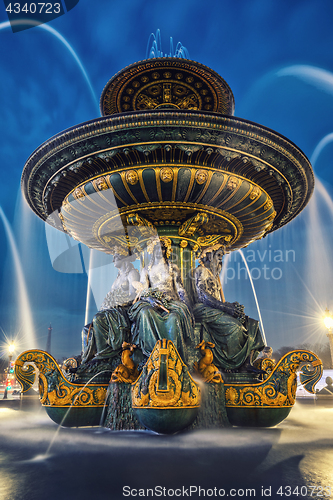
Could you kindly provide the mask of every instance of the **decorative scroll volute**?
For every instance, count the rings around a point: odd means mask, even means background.
[[[103,406],[105,402],[107,385],[97,384],[74,384],[68,381],[62,373],[59,366],[54,358],[46,352],[38,350],[31,350],[22,353],[15,362],[15,376],[20,384],[23,392],[27,391],[33,386],[37,371],[39,375],[39,392],[41,403],[45,406],[57,406],[61,407],[82,406],[86,407],[93,406]]]
[[[199,213],[194,216],[190,218],[184,223],[179,227],[178,234],[181,236],[193,236],[193,235],[202,224],[207,223],[208,223],[209,219],[209,216],[205,213]]]
[[[297,382],[297,377],[296,373],[300,368],[300,380],[305,389],[310,393],[314,393],[314,386],[320,379],[322,375],[323,369],[322,363],[318,356],[310,351],[304,350],[299,350],[295,351],[291,351],[281,358],[269,375],[264,381],[258,384],[244,385],[232,385],[226,384],[226,406],[233,407],[290,407],[294,405],[296,396]]]

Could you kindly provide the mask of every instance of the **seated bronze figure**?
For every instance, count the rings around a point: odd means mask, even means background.
[[[87,330],[86,346],[82,358],[82,363],[86,363],[93,359],[98,360],[111,358],[121,353],[123,342],[129,342],[130,338],[130,330],[131,326],[128,315],[128,310],[135,296],[135,290],[132,283],[139,279],[139,273],[134,267],[132,263],[136,258],[135,255],[130,255],[121,248],[116,248],[113,260],[114,265],[118,270],[118,274],[110,290],[104,300],[99,311],[94,317],[92,323],[85,328]]]
[[[187,360],[186,340],[193,340],[193,332],[194,320],[187,294],[182,284],[178,267],[170,262],[171,242],[169,238],[153,239],[147,249],[152,255],[149,263],[142,271],[140,278],[140,283],[135,284],[138,290],[138,296],[128,314],[132,324],[132,342],[140,347],[144,355],[149,356],[154,348],[157,341],[164,338],[173,341],[185,364]]]
[[[201,254],[199,264],[194,273],[193,287],[194,305],[193,309],[196,321],[202,323],[206,331],[207,339],[215,344],[214,352],[214,362],[221,371],[247,371],[255,373],[259,371],[252,366],[252,360],[258,352],[264,349],[265,345],[261,335],[258,322],[244,315],[244,307],[237,302],[231,303],[225,302],[219,277],[222,268],[223,246],[218,244],[204,250]]]

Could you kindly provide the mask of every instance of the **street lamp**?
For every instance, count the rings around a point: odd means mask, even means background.
[[[327,307],[325,310],[325,314],[323,318],[323,320],[324,324],[328,331],[327,336],[329,340],[330,349],[331,357],[331,367],[333,367],[333,316],[328,309]]]
[[[13,354],[15,350],[15,346],[12,342],[10,345],[9,343],[8,349],[10,361],[11,361]]]

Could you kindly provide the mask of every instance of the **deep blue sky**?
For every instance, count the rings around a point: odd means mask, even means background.
[[[25,161],[36,147],[53,135],[73,125],[99,116],[97,102],[106,82],[123,67],[144,58],[149,34],[159,28],[162,34],[163,49],[167,52],[169,36],[186,46],[192,59],[208,65],[224,77],[234,92],[236,104],[235,115],[263,124],[287,136],[311,158],[319,143],[333,131],[333,8],[331,0],[268,1],[264,0],[171,0],[164,2],[142,0],[100,1],[82,0],[71,12],[47,24],[67,41],[79,58],[91,83],[95,99],[83,74],[73,56],[59,37],[40,27],[13,34],[9,28],[0,29],[0,142],[1,152],[0,175],[0,205],[12,229],[21,262],[32,314],[33,327],[38,347],[45,349],[48,323],[53,325],[52,353],[57,357],[78,354],[80,350],[80,330],[84,323],[87,285],[87,274],[65,274],[53,270],[46,241],[44,224],[26,206],[20,194],[20,178]],[[317,150],[315,168],[325,187],[318,190],[306,210],[291,225],[244,250],[249,266],[255,268],[254,277],[268,344],[274,347],[326,340],[320,324],[321,308],[333,307],[330,249],[332,245],[332,159],[333,147],[328,136],[326,146]],[[18,335],[22,349],[31,347],[27,333],[29,324],[20,296],[13,258],[4,225],[0,220],[0,275],[1,281],[0,326],[9,339]],[[258,314],[251,289],[239,257],[230,264],[235,277],[225,283],[226,300],[237,300],[245,305],[247,314],[257,318]],[[4,7],[0,3],[0,22],[8,21]],[[96,304],[91,300],[90,317],[96,312]],[[270,269],[264,277],[263,265]]]

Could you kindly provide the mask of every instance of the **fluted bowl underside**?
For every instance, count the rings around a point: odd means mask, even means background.
[[[157,228],[170,225],[179,226],[178,231],[186,230],[188,236],[192,218],[202,221],[191,228],[195,238],[209,238],[221,234],[230,249],[240,248],[289,222],[304,208],[312,193],[314,184],[312,168],[307,158],[293,143],[271,130],[242,119],[205,112],[159,110],[146,112],[124,113],[87,122],[67,130],[50,139],[38,148],[27,161],[22,176],[22,188],[29,205],[39,217],[92,247],[109,252],[110,248],[105,241],[116,217],[124,225],[129,224],[128,217],[135,213]]]

